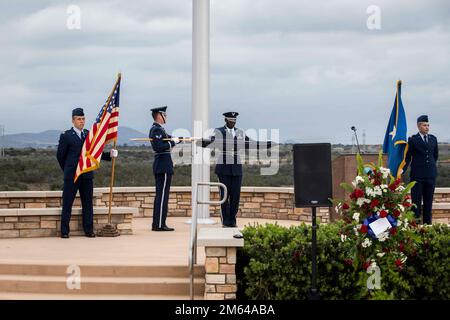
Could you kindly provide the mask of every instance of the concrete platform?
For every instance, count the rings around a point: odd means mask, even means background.
[[[68,240],[57,237],[37,238],[0,239],[0,299],[25,299],[29,300],[54,299],[60,300],[87,299],[105,299],[109,300],[124,299],[150,299],[185,300],[189,299],[189,288],[188,249],[190,225],[186,223],[187,218],[168,218],[168,224],[177,230],[173,232],[154,232],[150,230],[151,219],[141,218],[133,221],[134,234],[121,236],[116,238],[100,238],[72,237]],[[204,299],[205,281],[205,270],[204,265],[205,253],[202,247],[198,249],[198,264],[195,268],[194,291],[196,300]],[[220,224],[200,226],[200,233],[207,231],[209,237],[219,234],[236,232],[236,229],[222,229]],[[74,290],[68,287],[67,282],[71,277],[74,267],[78,270],[80,286]],[[241,226],[257,221],[249,219],[240,219]],[[298,222],[282,221],[282,225],[298,224]],[[260,220],[259,223],[272,222],[265,220]]]
[[[150,230],[151,218],[134,218],[133,223],[133,235],[124,235],[114,238],[100,238],[72,237],[68,239],[63,239],[56,237],[24,239],[0,239],[0,263],[46,264],[65,265],[73,264],[80,265],[113,265],[140,266],[144,265],[161,266],[176,266],[188,264],[188,250],[190,225],[185,223],[188,219],[184,217],[169,217],[167,221],[168,225],[175,228],[175,232],[154,232]],[[240,229],[248,224],[258,223],[262,224],[275,222],[274,220],[260,219],[249,219],[239,218],[238,222]],[[219,224],[199,226],[199,230],[203,228],[221,228],[220,219],[212,218]],[[203,265],[205,256],[202,247],[198,252],[198,263]],[[278,224],[287,226],[301,224],[297,221],[277,221]]]

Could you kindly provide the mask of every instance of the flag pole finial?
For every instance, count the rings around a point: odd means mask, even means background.
[[[398,80],[397,83],[397,87],[400,87],[402,84],[402,80]]]

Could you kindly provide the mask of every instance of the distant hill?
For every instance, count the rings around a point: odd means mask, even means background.
[[[24,133],[5,135],[3,141],[0,142],[5,148],[27,148],[25,147],[39,148],[56,147],[58,143],[59,137],[62,131],[60,130],[49,130],[38,133]],[[128,140],[131,138],[145,138],[148,136],[143,133],[128,127],[119,127],[119,134],[118,145],[122,145],[126,144],[130,146],[139,146],[146,143],[138,142],[133,142]]]

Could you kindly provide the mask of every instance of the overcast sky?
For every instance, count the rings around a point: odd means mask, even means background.
[[[432,132],[441,140],[450,140],[450,0],[402,0],[398,1],[376,0],[304,1],[300,0],[211,0],[211,85],[209,122],[211,127],[223,125],[222,112],[239,111],[238,126],[247,129],[280,128],[280,140],[293,139],[306,142],[351,143],[351,126],[356,125],[362,141],[362,131],[366,131],[368,143],[382,143],[388,119],[394,102],[396,80],[403,79],[402,97],[408,120],[408,134],[414,134],[417,115],[429,114]],[[169,120],[168,129],[191,128],[191,58],[192,0],[90,0],[82,1],[18,0],[10,1],[2,0],[0,4],[0,124],[6,125],[6,133],[32,132],[70,128],[71,109],[79,106],[85,108],[90,126],[113,85],[117,72],[122,71],[121,112],[120,124],[147,133],[151,123],[149,107],[168,104]],[[81,29],[67,29],[67,7],[72,4],[81,8]],[[366,22],[370,15],[366,11],[371,4],[381,9],[381,30],[368,30]]]

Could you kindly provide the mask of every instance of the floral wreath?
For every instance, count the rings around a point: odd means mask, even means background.
[[[366,270],[370,267],[394,264],[399,270],[403,268],[408,256],[414,256],[416,251],[415,242],[417,235],[416,231],[418,227],[412,210],[413,206],[409,192],[416,182],[412,182],[405,186],[401,181],[393,176],[388,168],[383,167],[382,151],[380,151],[378,165],[371,164],[365,165],[360,155],[357,155],[358,169],[358,175],[351,184],[342,183],[341,185],[350,195],[350,199],[346,201],[340,200],[334,200],[336,211],[342,216],[343,226],[340,231],[341,241],[344,242],[353,240],[354,246],[349,246],[346,263],[353,265],[358,269],[362,268]]]

